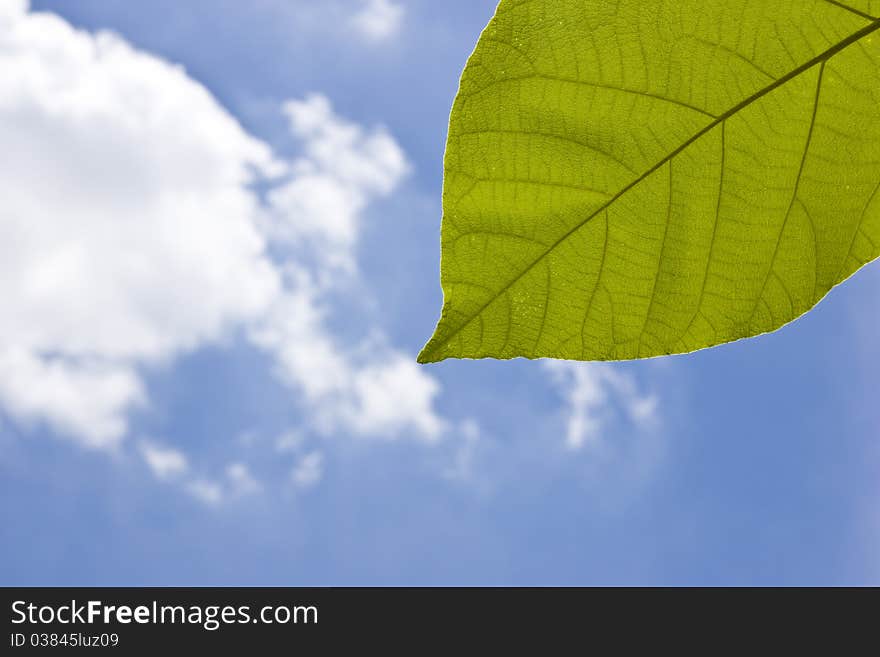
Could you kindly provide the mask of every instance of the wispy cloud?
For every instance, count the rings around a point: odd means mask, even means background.
[[[370,130],[336,115],[328,98],[314,92],[301,100],[291,100],[282,105],[289,122],[290,133],[302,144],[302,155],[292,163],[293,174],[287,182],[275,188],[269,195],[272,221],[266,227],[273,239],[297,245],[300,259],[311,256],[311,263],[322,272],[334,273],[332,269],[341,268],[351,273],[355,266],[355,247],[361,230],[362,212],[372,200],[388,196],[398,187],[410,168],[403,150],[386,129],[380,126]]]
[[[482,436],[479,424],[474,420],[469,418],[460,423],[456,432],[458,440],[451,454],[451,464],[445,468],[444,474],[448,479],[462,481],[471,481],[474,476],[476,453]]]
[[[351,22],[357,33],[369,41],[374,42],[386,41],[396,35],[401,28],[404,18],[404,7],[398,2],[391,0],[359,0],[361,7],[351,18]]]
[[[231,494],[237,497],[251,495],[259,492],[263,489],[259,481],[255,478],[246,464],[239,462],[235,462],[228,465],[226,469],[226,477]]]
[[[223,469],[221,477],[211,478],[192,472],[189,459],[183,451],[151,440],[142,440],[139,446],[139,452],[144,462],[156,478],[176,485],[200,502],[213,506],[262,492],[265,487],[252,472],[248,465],[240,461],[231,462]]]
[[[411,356],[389,347],[381,332],[374,329],[361,343],[345,348],[326,329],[324,300],[347,289],[355,269],[357,239],[362,229],[363,209],[374,199],[391,194],[410,169],[402,149],[382,126],[369,130],[337,116],[327,98],[314,93],[301,101],[289,101],[285,106],[292,134],[302,142],[302,156],[292,164],[293,178],[269,194],[275,237],[279,243],[292,243],[296,257],[286,262],[286,290],[252,333],[255,343],[275,355],[281,380],[300,391],[312,412],[311,425],[323,434],[342,430],[360,435],[393,436],[407,431],[430,441],[440,436],[446,423],[434,410],[433,401],[439,391],[438,383],[417,366]]]
[[[216,506],[222,504],[224,497],[222,488],[218,483],[205,479],[198,479],[191,482],[186,486],[186,490],[197,500],[207,505]]]
[[[181,476],[187,472],[189,467],[187,458],[184,453],[176,449],[145,441],[140,445],[140,452],[146,464],[158,479],[168,479]]]
[[[310,488],[319,483],[323,476],[324,468],[324,456],[322,452],[318,451],[312,451],[299,458],[291,472],[291,481],[299,488]]]
[[[556,361],[547,361],[545,367],[560,390],[568,406],[566,441],[568,447],[575,450],[596,445],[601,439],[603,431],[616,416],[621,416],[639,429],[648,429],[654,427],[658,420],[658,399],[655,395],[640,392],[634,378],[612,365],[603,363],[579,363]]]

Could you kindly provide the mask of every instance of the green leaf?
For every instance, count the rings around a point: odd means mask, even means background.
[[[445,162],[441,278],[445,304],[435,333],[418,358],[423,363],[454,357],[549,357],[588,360],[628,359],[682,353],[775,330],[809,310],[834,287],[880,253],[880,0],[596,0],[503,0],[466,66],[451,117]]]

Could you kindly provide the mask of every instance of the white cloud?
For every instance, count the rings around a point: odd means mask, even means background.
[[[304,433],[298,430],[289,430],[284,432],[275,439],[275,447],[278,452],[296,452],[302,447],[306,439]]]
[[[186,490],[194,497],[201,502],[210,506],[218,506],[224,499],[222,487],[215,482],[203,479],[198,479],[191,482],[187,485]]]
[[[360,435],[393,436],[407,431],[431,441],[440,437],[445,425],[432,406],[440,386],[407,355],[385,345],[380,337],[346,349],[326,329],[324,300],[345,288],[355,268],[355,251],[364,209],[371,200],[391,193],[410,169],[402,150],[382,127],[368,131],[337,116],[326,98],[313,94],[303,100],[285,104],[292,134],[303,142],[303,156],[293,164],[294,179],[269,195],[278,241],[292,242],[312,255],[307,264],[290,264],[285,271],[286,291],[252,332],[254,343],[275,354],[280,378],[300,392],[311,411],[311,425],[325,435],[342,430]]]
[[[439,384],[433,379],[425,375],[412,358],[398,352],[389,351],[383,355],[354,372],[352,387],[355,401],[353,408],[348,410],[348,421],[359,433],[391,434],[399,430],[401,426],[409,426],[421,436],[430,440],[438,439],[446,424],[433,410],[433,399],[440,392]]]
[[[233,462],[227,465],[221,479],[209,479],[197,476],[183,478],[190,472],[189,459],[181,450],[144,440],[140,444],[140,452],[144,461],[156,477],[161,480],[174,480],[188,493],[203,503],[214,506],[220,505],[222,502],[255,494],[263,491],[263,486],[252,473],[249,467],[241,462]]]
[[[114,444],[127,430],[124,410],[143,403],[145,398],[141,382],[128,365],[99,357],[86,355],[80,356],[66,354],[42,355],[35,349],[0,341],[0,398],[7,413],[23,424],[31,424],[40,420],[44,421],[57,431],[74,433],[85,446],[98,448]]]
[[[182,475],[188,471],[188,461],[186,457],[181,451],[171,448],[161,446],[151,442],[143,442],[141,446],[141,453],[144,460],[155,476],[160,479],[168,479]]]
[[[6,4],[0,26],[0,181],[3,214],[0,223],[0,296],[4,304],[0,335],[0,401],[14,417],[26,420],[46,419],[58,430],[73,434],[94,446],[114,444],[126,433],[126,411],[144,398],[138,366],[160,363],[217,337],[236,324],[260,316],[279,292],[279,275],[264,254],[264,241],[254,224],[257,202],[244,186],[250,180],[249,166],[278,171],[267,146],[247,135],[207,91],[177,67],[137,51],[115,35],[81,33],[51,14],[25,14],[23,3]]]
[[[312,451],[299,458],[291,473],[291,480],[298,488],[310,488],[318,484],[323,477],[324,467],[324,455],[319,451]]]
[[[355,251],[364,208],[372,201],[393,192],[409,169],[402,150],[384,128],[365,129],[335,115],[327,99],[317,94],[284,105],[293,134],[302,141],[303,155],[289,166],[279,163],[267,145],[247,134],[231,115],[183,69],[132,48],[117,35],[79,31],[52,14],[26,14],[26,2],[3,2],[0,12],[0,166],[0,296],[4,304],[0,335],[0,406],[13,419],[29,425],[41,422],[92,447],[117,446],[128,432],[129,410],[150,404],[141,373],[243,328],[277,360],[282,379],[301,393],[311,427],[362,434],[407,432],[435,439],[445,425],[432,406],[440,386],[392,346],[369,350],[366,343],[351,345],[331,334],[323,317],[330,295],[344,292],[343,280],[356,271]],[[269,194],[267,209],[248,187],[256,172],[285,181]],[[275,241],[290,260],[280,264],[267,256],[267,242]],[[192,484],[202,498],[213,498],[211,485]],[[376,327],[366,326],[365,335],[382,336]]]
[[[258,492],[262,489],[261,485],[252,474],[249,468],[244,463],[236,462],[229,465],[226,470],[226,475],[231,491],[234,496],[243,496],[253,494]]]
[[[379,42],[388,40],[398,33],[402,25],[404,17],[404,8],[398,3],[391,0],[360,0],[361,8],[352,16],[351,23],[355,30],[365,39],[372,42]]]
[[[464,481],[471,481],[474,475],[476,454],[481,436],[481,430],[479,425],[473,418],[468,418],[460,423],[457,430],[459,440],[456,448],[452,456],[452,464],[444,470],[444,476],[451,480]]]
[[[360,126],[336,116],[327,98],[319,94],[309,94],[303,101],[293,100],[284,104],[283,110],[288,118],[291,132],[303,145],[303,156],[293,163],[294,174],[289,182],[275,189],[269,196],[273,221],[269,228],[274,238],[304,246],[317,260],[316,264],[323,268],[354,268],[354,249],[360,229],[360,214],[371,200],[389,195],[410,169],[402,149],[384,128],[379,127],[367,132]]]
[[[433,402],[440,390],[439,384],[421,370],[411,357],[387,347],[367,342],[359,348],[343,349],[327,331],[316,285],[304,272],[299,272],[298,279],[253,334],[254,342],[275,355],[280,379],[301,393],[303,401],[310,410],[310,425],[322,434],[331,434],[341,430],[355,434],[392,437],[408,431],[427,440],[437,440],[446,425],[434,409]]]
[[[640,429],[649,429],[657,423],[658,400],[654,395],[641,393],[632,377],[613,365],[602,363],[582,363],[558,361],[547,361],[544,365],[566,400],[569,412],[565,442],[569,448],[576,449],[597,445],[601,440],[602,432],[616,412],[620,413]]]
[[[0,20],[4,21],[4,22],[16,19],[28,9],[29,5],[29,0],[7,0],[2,4],[0,4]]]

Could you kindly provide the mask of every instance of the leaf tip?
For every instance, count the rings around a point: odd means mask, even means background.
[[[422,364],[427,364],[440,361],[443,358],[437,358],[432,344],[433,341],[429,341],[417,356],[417,363]]]

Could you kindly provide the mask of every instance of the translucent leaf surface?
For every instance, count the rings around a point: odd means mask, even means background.
[[[441,278],[445,300],[440,323],[418,360],[429,363],[451,357],[548,357],[589,360],[629,359],[690,351],[774,330],[807,312],[834,287],[880,253],[880,0],[667,0],[503,0],[466,66],[452,114],[445,162]]]

